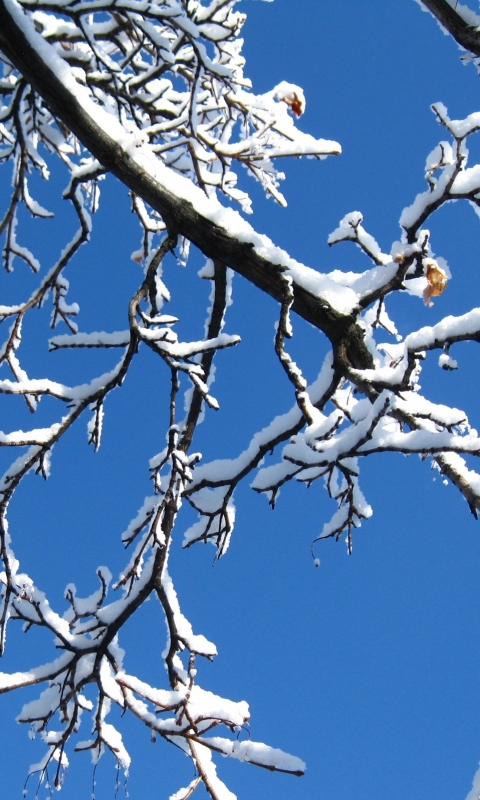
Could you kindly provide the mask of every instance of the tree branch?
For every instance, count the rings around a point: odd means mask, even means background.
[[[0,48],[42,97],[52,113],[61,120],[103,166],[162,216],[171,235],[180,234],[185,236],[207,256],[230,267],[281,303],[284,295],[283,271],[288,268],[288,257],[279,253],[278,260],[271,261],[254,248],[260,238],[253,230],[249,238],[232,235],[226,226],[216,223],[214,211],[209,215],[198,210],[197,204],[175,192],[168,186],[168,168],[163,183],[153,161],[145,168],[135,156],[133,143],[119,142],[100,125],[97,119],[102,110],[85,97],[84,88],[77,84],[78,92],[72,90],[71,80],[66,80],[60,70],[70,77],[68,65],[57,56],[52,46],[30,27],[31,23],[10,0],[0,0]],[[364,335],[353,314],[341,314],[326,301],[294,280],[293,285],[294,297],[293,310],[306,320],[324,332],[334,344],[345,340],[351,365],[357,368],[368,368],[372,363],[371,355],[364,343]],[[209,202],[202,191],[197,188],[203,199],[202,208],[208,209]],[[193,187],[189,181],[189,196],[194,196]],[[57,60],[58,71],[52,66]],[[182,179],[176,176],[179,187]],[[218,203],[213,208],[218,213]],[[116,121],[109,115],[112,124]]]
[[[477,29],[467,23],[465,19],[445,0],[421,0],[421,2],[435,17],[440,23],[452,36],[460,46],[480,57],[480,34]]]

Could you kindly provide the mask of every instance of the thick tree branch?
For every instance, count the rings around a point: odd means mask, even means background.
[[[480,57],[480,34],[477,29],[467,23],[459,13],[445,0],[421,0],[422,4],[431,12],[445,29],[450,33],[460,46]]]
[[[78,97],[60,78],[48,59],[33,46],[7,0],[0,0],[0,48],[44,100],[53,114],[65,124],[100,163],[162,216],[171,235],[180,234],[185,236],[207,256],[229,266],[278,301],[282,301],[284,293],[283,271],[289,265],[270,261],[254,249],[253,242],[243,241],[202,213],[188,200],[178,196],[142,166],[130,153],[127,147],[110,136],[87,110]],[[344,341],[351,365],[361,369],[372,366],[371,356],[364,342],[363,330],[356,323],[355,316],[341,314],[325,300],[294,281],[293,285],[294,297],[293,310],[306,320],[324,332],[335,345]],[[51,47],[37,34],[44,47]],[[57,57],[52,47],[52,58]]]

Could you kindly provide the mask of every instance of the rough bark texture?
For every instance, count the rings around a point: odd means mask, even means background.
[[[480,35],[477,29],[467,23],[453,7],[445,0],[421,0],[423,5],[430,11],[460,45],[475,55],[480,57]]]

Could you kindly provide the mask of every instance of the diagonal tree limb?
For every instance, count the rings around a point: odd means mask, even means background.
[[[201,212],[187,199],[180,197],[138,163],[125,144],[115,140],[100,124],[52,66],[58,57],[53,48],[41,36],[28,29],[30,21],[21,15],[21,7],[10,0],[0,0],[0,49],[43,99],[53,114],[67,126],[98,161],[132,191],[161,214],[171,235],[183,234],[207,256],[229,266],[278,301],[282,301],[284,290],[283,270],[289,265],[270,261],[255,249],[252,242],[242,240]],[[325,333],[334,345],[342,344],[352,365],[357,368],[369,368],[372,364],[372,358],[364,342],[364,334],[354,314],[342,314],[323,298],[294,281],[293,285],[294,297],[293,310],[306,320]],[[48,47],[52,58],[45,56]],[[69,69],[64,61],[61,68]]]
[[[421,4],[427,8],[435,17],[438,21],[452,36],[459,45],[475,55],[480,57],[480,33],[478,29],[469,24],[454,7],[453,8],[447,0],[421,0]]]

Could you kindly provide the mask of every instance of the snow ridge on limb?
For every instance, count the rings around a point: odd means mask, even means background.
[[[117,119],[92,100],[84,86],[75,79],[67,63],[48,42],[30,24],[13,0],[2,0],[0,11],[1,46],[9,58],[32,83],[57,118],[61,119],[83,144],[100,162],[154,209],[171,231],[185,236],[210,256],[221,260],[279,300],[282,293],[281,272],[287,270],[294,280],[294,310],[332,336],[335,331],[334,321],[350,314],[359,299],[355,293],[331,279],[300,264],[262,235],[257,234],[239,214],[222,206],[211,191],[205,191],[185,176],[188,172],[178,172],[158,158],[154,147],[146,139],[127,132]],[[362,346],[362,336],[358,332],[349,338],[353,360],[369,359]],[[286,86],[280,85],[271,97],[259,104],[279,103],[287,108],[283,100],[275,100],[276,95],[286,96]],[[260,146],[255,151],[255,164],[266,157]],[[23,46],[13,54],[9,41],[16,41]],[[275,132],[278,123],[270,125],[264,118],[261,124]],[[252,100],[252,108],[257,108],[259,102]],[[339,147],[329,147],[325,150],[332,152]],[[248,107],[240,103],[241,108],[248,112]],[[28,64],[23,55],[28,51]]]

